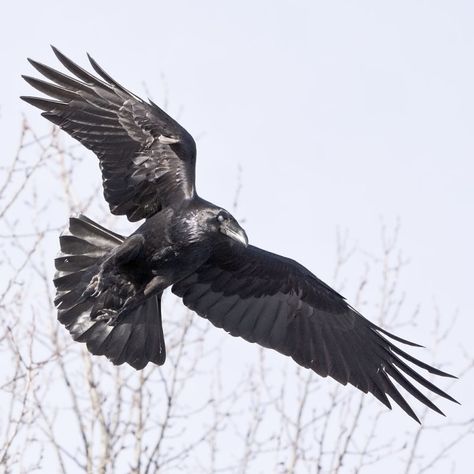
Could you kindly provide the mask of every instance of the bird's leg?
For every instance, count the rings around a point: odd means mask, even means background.
[[[153,294],[159,293],[161,295],[166,285],[163,285],[162,278],[158,277],[154,277],[146,286],[143,293],[136,295],[128,297],[125,301],[122,307],[119,311],[112,314],[104,314],[104,317],[101,319],[107,319],[109,325],[114,325],[118,323],[120,319],[124,317],[131,312],[140,306]]]
[[[113,325],[117,318],[117,314],[118,314],[116,310],[105,308],[101,308],[93,318],[94,321],[108,321],[108,325]]]
[[[113,271],[115,266],[128,263],[137,258],[142,251],[144,246],[144,237],[140,235],[135,234],[126,239],[123,243],[112,251],[101,263],[99,272],[92,277],[90,282],[84,291],[83,296],[87,298],[96,298],[107,289],[107,285],[105,283],[104,275]]]
[[[152,278],[152,279],[145,287],[143,293],[146,297],[150,296],[150,294],[155,293],[158,291],[162,291],[161,292],[165,289],[167,285],[162,276],[156,276]]]
[[[117,290],[120,284],[120,297],[122,301],[119,306],[100,308],[94,316],[94,319],[100,321],[107,321],[108,325],[115,325],[128,314],[138,308],[152,295],[163,291],[169,284],[168,280],[163,276],[154,276],[146,283],[142,283],[138,288],[136,283],[130,281],[126,270],[122,275],[121,268],[129,263],[139,259],[144,247],[144,238],[140,235],[132,235],[121,245],[107,256],[100,266],[100,270],[92,279],[84,294],[86,296],[96,297],[105,291],[109,286],[113,286]],[[162,259],[171,254],[171,247],[167,247],[159,254],[158,259],[162,261]]]
[[[103,290],[101,283],[102,272],[100,269],[99,273],[95,274],[91,279],[89,283],[85,289],[82,294],[82,297],[87,298],[94,298],[99,297]]]

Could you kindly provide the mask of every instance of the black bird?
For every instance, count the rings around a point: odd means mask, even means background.
[[[127,216],[130,221],[146,220],[131,236],[125,237],[108,230],[84,216],[70,217],[69,232],[60,236],[61,255],[55,259],[58,318],[76,341],[85,342],[91,354],[104,355],[117,365],[127,363],[138,370],[152,362],[161,366],[166,358],[161,316],[160,301],[163,290],[169,286],[186,306],[231,334],[276,350],[324,377],[329,375],[344,385],[350,383],[365,393],[369,392],[391,409],[389,396],[411,417],[419,421],[414,412],[395,386],[394,381],[428,407],[442,414],[438,407],[414,386],[414,381],[438,395],[455,402],[453,398],[416,372],[407,362],[440,376],[453,377],[417,359],[396,346],[392,341],[414,346],[418,345],[391,334],[369,321],[347,303],[344,298],[297,262],[249,245],[246,233],[230,213],[198,196],[195,187],[196,145],[191,135],[153,102],[145,102],[115,81],[89,56],[90,63],[100,78],[81,68],[53,47],[53,52],[72,77],[33,60],[28,61],[49,81],[23,76],[30,85],[52,98],[21,97],[41,110],[43,115],[97,155],[103,179],[104,195],[113,214]]]

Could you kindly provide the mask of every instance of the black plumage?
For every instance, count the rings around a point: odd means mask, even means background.
[[[296,262],[249,245],[245,232],[227,211],[200,198],[195,191],[196,145],[190,134],[155,104],[144,101],[117,83],[89,56],[90,63],[100,78],[82,69],[53,47],[58,59],[73,76],[66,75],[36,61],[29,61],[48,81],[23,76],[28,83],[51,98],[21,97],[41,110],[43,116],[64,130],[97,155],[103,179],[104,195],[113,214],[126,215],[130,221],[146,220],[130,237],[124,237],[107,230],[84,216],[70,218],[69,232],[60,237],[61,255],[55,260],[58,316],[76,341],[85,342],[92,354],[105,355],[115,364],[127,363],[139,370],[150,361],[161,366],[165,360],[165,346],[162,328],[160,301],[163,290],[168,287],[190,308],[230,334],[278,351],[323,376],[330,376],[343,384],[350,383],[366,393],[370,392],[389,408],[389,397],[417,421],[416,415],[395,386],[394,381],[427,406],[442,413],[416,386],[413,382],[451,401],[456,401],[418,373],[408,363],[440,376],[451,376],[420,361],[399,348],[395,343],[417,345],[389,333],[369,321],[348,304],[343,297]]]

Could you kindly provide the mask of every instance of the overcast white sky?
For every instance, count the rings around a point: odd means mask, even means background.
[[[29,56],[54,66],[50,43],[84,65],[86,50],[126,87],[143,96],[149,93],[158,104],[168,97],[169,109],[198,140],[198,191],[203,197],[231,209],[239,164],[242,168],[243,187],[237,217],[246,217],[245,228],[252,243],[299,260],[330,283],[334,266],[336,228],[349,229],[351,242],[370,253],[380,247],[381,220],[391,225],[399,218],[401,223],[400,245],[411,262],[401,282],[411,305],[421,304],[423,318],[433,317],[435,302],[446,319],[459,310],[459,321],[449,354],[437,354],[442,360],[455,359],[462,345],[469,349],[473,327],[474,157],[474,3],[469,1],[249,1],[199,1],[71,2],[44,0],[37,2],[10,2],[0,30],[1,59],[0,135],[3,159],[13,154],[23,113],[41,130],[49,126],[30,108],[16,98],[31,91],[18,75],[33,72],[24,59]],[[453,394],[464,403],[462,410],[473,412],[472,382],[460,382]],[[423,342],[423,328],[409,338]]]

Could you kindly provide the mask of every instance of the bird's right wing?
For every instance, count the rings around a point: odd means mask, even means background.
[[[416,345],[386,332],[366,319],[346,303],[342,296],[325,284],[297,262],[251,246],[234,245],[217,248],[208,262],[193,274],[173,286],[172,291],[183,299],[184,304],[230,334],[278,351],[293,358],[298,364],[311,369],[324,377],[329,375],[344,385],[350,383],[364,392],[370,392],[390,409],[389,395],[408,414],[418,421],[414,412],[395,386],[394,381],[423,403],[437,412],[442,413],[406,376],[435,393],[450,400],[455,400],[415,371],[406,361],[437,375],[445,376],[449,375],[416,359],[396,346],[390,339],[410,345]]]
[[[177,204],[184,199],[192,197],[195,192],[195,163],[196,149],[194,140],[189,133],[155,104],[146,102],[124,88],[108,75],[93,59],[89,57],[92,66],[102,79],[96,77],[80,67],[53,47],[58,60],[76,77],[71,77],[33,60],[28,60],[49,82],[27,76],[23,76],[28,83],[55,100],[26,96],[22,99],[44,111],[42,115],[65,131],[98,156],[102,173],[105,198],[108,202],[112,213],[127,216],[131,222],[149,217],[168,205]]]

